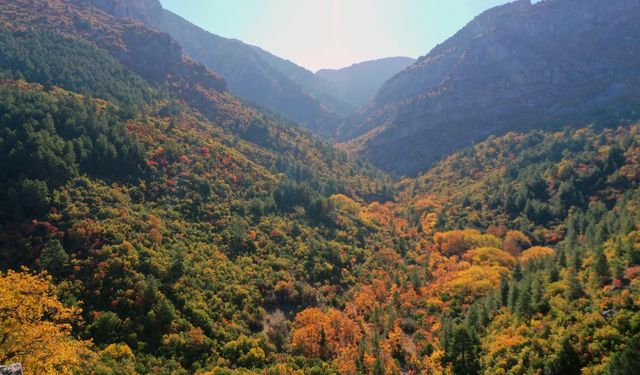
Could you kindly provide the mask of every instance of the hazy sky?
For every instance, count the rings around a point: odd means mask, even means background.
[[[205,29],[221,36],[239,39],[247,43],[259,46],[276,55],[290,60],[313,71],[322,68],[334,68],[348,66],[357,62],[388,56],[421,56],[453,34],[481,12],[493,6],[508,2],[508,0],[161,0],[164,7]]]

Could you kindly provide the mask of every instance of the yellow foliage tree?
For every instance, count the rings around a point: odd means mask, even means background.
[[[105,374],[114,374],[131,375],[136,374],[135,366],[136,360],[134,353],[127,344],[111,344],[99,353],[100,362],[96,364],[96,373]]]
[[[87,360],[91,353],[88,342],[78,341],[71,336],[71,322],[79,318],[79,309],[66,307],[57,299],[55,290],[47,276],[30,274],[26,270],[22,272],[9,271],[5,276],[0,276],[0,363],[21,362],[27,374],[72,374],[87,364]]]
[[[469,258],[474,265],[498,266],[513,267],[515,263],[515,257],[503,250],[493,247],[483,247],[469,250],[465,256]]]
[[[465,298],[474,298],[484,295],[490,290],[499,286],[501,276],[508,272],[508,268],[496,266],[473,266],[467,269],[457,272],[454,278],[445,283],[442,287],[443,291],[447,292],[452,295],[461,296]]]
[[[520,263],[526,263],[532,260],[542,259],[546,257],[555,255],[555,251],[552,248],[537,246],[530,248],[523,252],[520,258]]]

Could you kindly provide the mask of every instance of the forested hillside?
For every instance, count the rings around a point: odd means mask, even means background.
[[[508,133],[453,154],[417,178],[398,180],[344,153],[280,117],[240,101],[227,92],[223,78],[182,56],[180,46],[168,37],[133,21],[111,17],[83,0],[0,0],[0,287],[0,364],[22,362],[27,374],[460,374],[533,373],[556,374],[634,374],[639,365],[640,333],[640,130],[639,126],[568,128],[558,132]],[[150,70],[143,63],[159,58]]]

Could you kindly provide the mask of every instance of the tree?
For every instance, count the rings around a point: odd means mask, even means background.
[[[633,375],[638,373],[638,369],[640,369],[640,356],[637,355],[640,353],[640,335],[635,335],[628,343],[624,350],[615,353],[610,359],[606,367],[605,374],[610,375]]]
[[[125,344],[111,344],[99,353],[99,362],[94,370],[97,375],[130,375],[136,373],[135,365],[136,363],[136,359],[132,350]]]
[[[565,296],[568,300],[572,301],[582,297],[584,294],[581,284],[574,268],[568,268],[566,274],[565,279],[566,289]]]
[[[466,253],[466,257],[468,257],[472,260],[473,264],[479,265],[496,266],[513,267],[516,261],[514,257],[507,252],[497,248],[489,247],[483,247],[470,250]]]
[[[601,248],[596,250],[595,260],[593,264],[593,269],[595,281],[599,286],[603,285],[606,281],[610,279],[611,274],[608,261],[603,249]]]
[[[10,271],[4,276],[0,276],[0,363],[21,362],[27,374],[73,374],[89,361],[89,343],[77,340],[71,335],[72,327],[70,323],[79,318],[79,309],[64,306],[56,297],[56,290],[50,283],[50,278],[42,275],[34,275],[25,270],[21,272]]]
[[[241,335],[238,339],[231,341],[224,345],[223,350],[223,355],[233,363],[240,366],[248,368],[256,368],[263,367],[266,361],[266,355],[264,350],[261,346],[260,340]]]
[[[338,354],[343,349],[357,345],[362,335],[361,331],[357,324],[350,319],[347,315],[337,310],[332,309],[325,313],[321,310],[317,308],[310,308],[299,313],[296,317],[294,323],[294,329],[291,340],[294,347],[308,357],[327,359],[331,358]]]
[[[580,357],[571,343],[569,336],[563,336],[560,340],[560,348],[554,355],[549,358],[545,367],[545,373],[558,374],[580,374],[581,370]]]
[[[518,256],[525,249],[531,246],[531,242],[529,238],[523,233],[519,231],[509,231],[506,235],[503,245],[503,249],[513,255]]]
[[[523,264],[532,261],[543,259],[547,257],[551,257],[555,255],[555,251],[553,249],[546,247],[536,246],[531,248],[530,248],[523,252],[519,260]]]
[[[49,241],[44,247],[39,258],[40,262],[42,268],[55,276],[62,276],[69,263],[69,257],[62,246],[59,240],[53,239]]]
[[[450,328],[451,332],[445,332],[445,354],[443,358],[443,364],[446,366],[451,365],[454,374],[470,375],[479,373],[480,365],[478,355],[479,340],[475,334],[469,330],[462,324],[453,324]]]
[[[125,326],[121,319],[113,312],[105,312],[96,318],[94,322],[87,328],[87,331],[97,344],[118,342],[123,336]]]
[[[41,214],[46,208],[50,201],[49,194],[49,190],[46,183],[44,181],[36,179],[24,179],[8,189],[8,202],[10,202],[14,218],[23,219],[24,216],[37,215]]]
[[[532,314],[531,297],[530,286],[528,282],[523,282],[521,285],[520,291],[516,305],[515,311],[517,315],[524,317],[528,317]]]

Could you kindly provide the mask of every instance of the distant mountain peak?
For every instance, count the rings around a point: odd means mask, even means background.
[[[389,57],[356,63],[344,68],[336,69],[323,69],[316,72],[317,76],[331,83],[338,96],[351,104],[355,107],[360,108],[367,104],[375,95],[385,81],[417,60],[409,57]]]
[[[360,66],[370,65],[393,62],[406,63],[410,64],[416,61],[416,59],[410,57],[402,56],[393,56],[389,57],[379,58],[376,59],[358,62],[351,64],[351,65],[339,68],[328,68],[320,69],[315,73],[321,75],[328,72],[342,71],[359,67]]]

